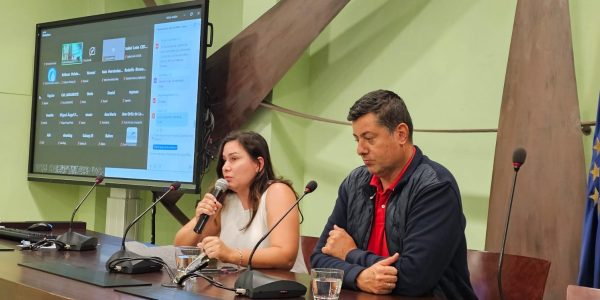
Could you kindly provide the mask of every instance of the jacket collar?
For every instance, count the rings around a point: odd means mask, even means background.
[[[415,153],[413,158],[405,173],[401,179],[398,183],[394,188],[394,191],[397,187],[401,187],[407,184],[408,181],[421,163],[422,163],[424,157],[422,152],[418,146],[414,145],[415,149]]]
[[[424,156],[422,152],[418,146],[414,145],[415,149],[415,153],[413,158],[401,179],[393,188],[397,192],[397,188],[401,188],[402,186],[406,185],[408,181],[417,168],[422,162],[424,158]],[[367,171],[370,176],[366,179],[362,187],[363,193],[370,198],[374,197],[376,192],[376,188],[374,186],[370,185],[370,181],[373,175]]]

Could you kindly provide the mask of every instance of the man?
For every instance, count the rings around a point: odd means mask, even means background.
[[[447,169],[423,155],[420,149],[412,144],[412,121],[403,100],[392,91],[377,90],[362,97],[351,108],[347,119],[352,122],[353,134],[357,143],[357,152],[364,161],[364,165],[353,170],[340,185],[337,202],[311,257],[312,266],[316,268],[336,268],[344,270],[343,287],[378,294],[393,294],[409,296],[421,296],[432,295],[444,299],[476,299],[469,280],[464,231],[466,223],[463,213],[459,189],[452,175]]]

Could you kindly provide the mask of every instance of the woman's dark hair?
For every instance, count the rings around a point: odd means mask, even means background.
[[[272,183],[279,182],[286,184],[295,192],[290,181],[275,176],[273,169],[267,142],[260,134],[250,131],[244,132],[234,132],[225,137],[221,143],[218,155],[217,167],[216,171],[218,178],[223,178],[223,173],[222,169],[225,163],[223,156],[223,152],[225,144],[232,141],[237,141],[256,163],[259,157],[263,158],[264,164],[251,182],[249,190],[249,198],[252,212],[250,220],[242,230],[248,229],[256,214],[261,196]]]
[[[391,133],[399,124],[404,123],[408,126],[409,132],[409,141],[412,141],[413,127],[412,119],[402,98],[392,91],[382,90],[376,90],[366,94],[356,101],[350,109],[347,118],[348,121],[354,121],[366,114],[370,113],[374,113],[376,116],[379,124],[388,128]]]

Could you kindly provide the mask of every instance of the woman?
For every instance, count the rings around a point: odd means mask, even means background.
[[[221,205],[211,193],[205,194],[203,199],[197,204],[195,217],[178,231],[175,237],[174,245],[197,245],[203,249],[209,258],[215,258],[222,262],[246,266],[252,249],[258,241],[296,201],[296,195],[289,182],[275,178],[271,162],[268,146],[264,138],[255,132],[232,133],[225,138],[220,147],[217,168],[217,176],[226,180],[230,186]],[[299,211],[293,209],[261,244],[253,256],[252,266],[258,268],[275,268],[289,270],[293,272],[307,272],[299,244]],[[202,213],[210,216],[201,234],[196,234],[193,229]]]

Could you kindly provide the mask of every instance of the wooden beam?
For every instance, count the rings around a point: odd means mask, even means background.
[[[294,64],[311,43],[350,0],[282,0],[207,59],[207,84],[210,106],[215,118],[216,127],[212,135],[213,143],[218,144],[221,139],[231,131],[240,128],[276,84]]]
[[[301,56],[311,43],[350,0],[282,0],[207,59],[207,72],[206,79],[209,96],[209,105],[214,115],[216,125],[211,137],[212,144],[207,146],[214,149],[229,132],[240,128],[276,84]],[[187,218],[176,205],[179,198],[165,203],[165,207],[181,223],[185,223]],[[144,0],[147,6],[155,1]]]
[[[585,171],[579,106],[577,96],[571,36],[568,0],[518,0],[501,107],[493,172],[486,241],[486,250],[498,251],[501,244],[514,170],[511,163],[512,151],[521,146],[527,149],[527,158],[519,174],[506,246],[506,253],[536,257],[548,260],[552,263],[546,287],[545,299],[565,299],[567,285],[575,283],[577,277],[578,263],[585,198]]]

